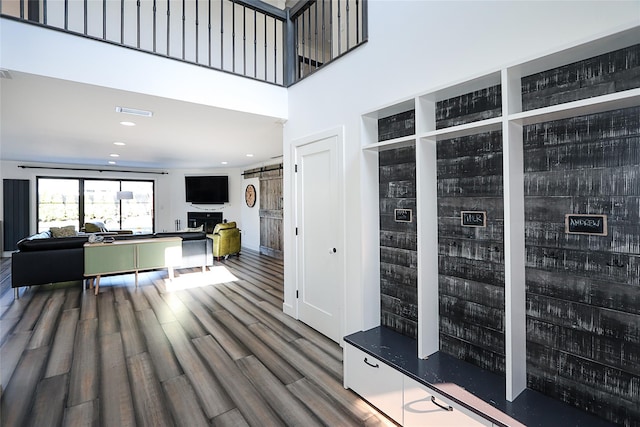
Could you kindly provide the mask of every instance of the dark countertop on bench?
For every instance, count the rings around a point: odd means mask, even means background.
[[[485,410],[489,405],[498,409],[526,426],[550,427],[554,426],[571,427],[608,427],[614,425],[608,422],[560,401],[527,388],[512,402],[506,401],[506,387],[504,377],[458,359],[442,352],[437,352],[424,359],[417,358],[417,341],[384,327],[377,327],[372,329],[351,334],[344,338],[346,342],[373,356],[410,377],[461,404],[475,412],[482,412],[490,416],[495,423],[504,424],[498,417],[494,417]],[[468,405],[478,398],[482,400],[481,405]],[[469,400],[464,396],[469,394],[473,395]],[[462,393],[455,391],[463,388]],[[452,383],[459,387],[451,387]]]

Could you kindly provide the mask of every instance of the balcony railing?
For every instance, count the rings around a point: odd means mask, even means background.
[[[318,0],[298,2],[294,8],[282,10],[258,0],[0,0],[0,14],[5,17],[127,47],[282,86],[288,86],[298,81],[367,40],[367,0]]]

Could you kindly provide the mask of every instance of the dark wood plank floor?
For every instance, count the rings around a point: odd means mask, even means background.
[[[169,283],[166,271],[140,273],[140,288],[135,288],[133,274],[102,278],[99,296],[83,291],[79,282],[22,288],[20,300],[14,300],[10,282],[10,258],[0,259],[0,418],[2,426],[134,426],[315,426],[372,426],[393,424],[354,393],[342,387],[342,352],[340,347],[312,329],[282,313],[283,283],[283,263],[245,249],[240,257],[218,262],[204,274],[197,270],[180,270],[176,279]]]

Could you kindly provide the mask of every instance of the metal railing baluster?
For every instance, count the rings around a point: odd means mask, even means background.
[[[166,56],[170,56],[170,1],[172,0],[167,0],[167,39]]]
[[[350,33],[350,15],[349,10],[350,12],[349,4],[349,0],[345,0],[346,14],[346,49],[347,51],[350,47],[349,39]]]
[[[120,21],[121,19],[120,28],[120,33],[121,37],[120,44],[123,44],[124,46],[124,0],[121,0],[121,10]]]
[[[273,82],[277,84],[277,52],[278,54],[277,47],[277,20],[273,18],[274,28],[274,36],[273,41],[274,39],[274,75]]]
[[[43,0],[43,24],[46,25],[47,25],[48,17],[48,7],[47,0]],[[1,11],[1,7],[0,9]]]
[[[359,10],[359,0],[357,0],[355,1],[356,9],[356,44],[359,44],[360,42],[360,29]]]
[[[254,15],[253,19],[254,23],[254,54],[253,58],[254,62],[254,72],[253,77],[257,79],[257,12],[254,8]]]
[[[157,4],[156,0],[153,0],[153,26],[152,33],[153,31],[152,38],[152,51],[155,53],[157,50]]]
[[[136,20],[137,18],[136,25],[137,25],[136,32],[136,45],[139,50],[140,47],[140,30],[141,32],[140,25],[140,9],[141,5],[140,0],[136,0]]]
[[[212,36],[211,31],[212,27],[211,20],[211,0],[208,0],[208,45],[207,49],[208,53],[208,66],[211,67],[212,65],[211,59],[212,41]]]
[[[223,55],[224,49],[224,13],[223,8],[224,2],[220,0],[220,21],[221,43],[220,47],[221,63],[220,69],[224,71],[224,53]]]
[[[339,56],[342,52],[341,45],[341,38],[342,40],[341,33],[341,29],[342,31],[341,24],[341,15],[340,0],[337,0],[337,17],[338,31],[337,35],[338,45],[338,54]]]
[[[268,31],[267,20],[267,16],[265,13],[264,18],[264,80],[268,82],[268,46],[267,37]]]
[[[322,0],[322,62],[324,65],[325,61],[325,54],[326,50],[325,43],[326,33],[325,35],[326,28],[325,5],[326,7],[325,0]]]
[[[318,13],[318,5],[317,0],[314,5],[315,10],[314,11],[314,17],[315,21],[314,26],[314,34],[315,50],[314,61],[315,59],[315,64],[314,68],[317,69],[318,67]]]
[[[247,76],[246,75],[246,8],[247,7],[243,6],[243,75]]]
[[[182,58],[184,61],[185,57],[185,43],[186,29],[185,4],[185,0],[182,0]]]
[[[106,30],[107,26],[106,15],[106,4],[107,6],[106,0],[104,0],[102,1],[103,9],[102,7],[103,13],[103,39],[106,40]]]
[[[195,0],[195,15],[196,13],[195,22],[195,62],[198,63],[199,61],[199,4],[198,0]]]
[[[235,72],[235,21],[235,3],[231,3],[232,9],[232,72],[236,73]]]
[[[88,34],[88,7],[87,0],[83,0],[83,34],[86,35]]]

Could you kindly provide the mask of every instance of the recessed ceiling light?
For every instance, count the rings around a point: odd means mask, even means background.
[[[229,163],[227,161],[223,161],[222,160],[221,164],[225,165]]]
[[[121,121],[120,124],[124,126],[135,126],[136,124],[132,122],[126,121]]]
[[[119,157],[119,154],[112,153],[111,155],[110,153],[110,157]]]
[[[116,112],[121,113],[128,114],[145,117],[151,117],[153,116],[153,112],[149,111],[132,108],[116,106],[115,109]]]
[[[124,146],[127,145],[123,142],[117,141],[113,143],[115,145],[120,146]]]
[[[253,157],[253,154],[246,154],[247,157]]]
[[[116,163],[115,161],[108,161],[108,164],[113,165],[117,164]]]

